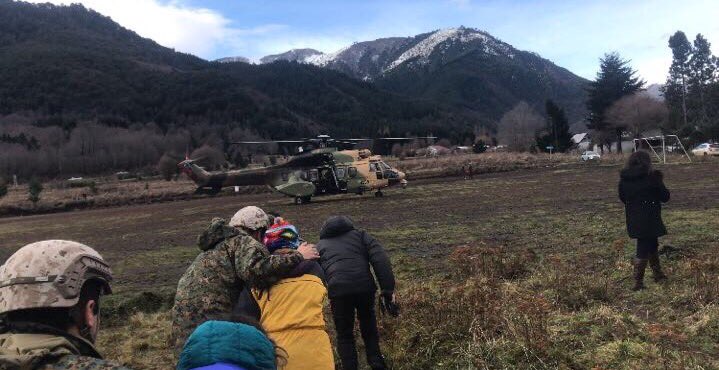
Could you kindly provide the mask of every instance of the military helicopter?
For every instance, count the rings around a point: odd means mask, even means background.
[[[315,138],[296,140],[264,141],[249,141],[230,143],[234,145],[260,145],[267,144],[298,145],[297,153],[284,163],[276,165],[253,169],[209,172],[198,166],[195,160],[187,158],[178,164],[181,170],[198,185],[197,193],[217,194],[223,187],[254,185],[268,185],[280,193],[293,198],[296,204],[309,203],[313,196],[352,193],[360,195],[373,191],[376,197],[382,197],[384,188],[397,185],[405,189],[407,185],[406,174],[386,164],[380,155],[373,155],[369,149],[353,149],[358,143],[374,139],[334,139],[327,135],[320,135]],[[431,136],[419,138],[382,138],[373,140],[381,140],[406,142],[417,139],[437,139]]]

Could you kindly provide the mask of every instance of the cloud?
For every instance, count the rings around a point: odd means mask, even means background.
[[[228,44],[235,45],[242,44],[242,37],[262,35],[282,29],[284,25],[272,24],[259,26],[247,29],[233,27],[231,21],[220,13],[214,10],[186,5],[178,1],[166,2],[157,0],[29,0],[38,3],[50,2],[57,5],[66,5],[79,2],[85,6],[111,18],[124,27],[132,30],[144,37],[149,38],[164,46],[206,58],[212,58]]]

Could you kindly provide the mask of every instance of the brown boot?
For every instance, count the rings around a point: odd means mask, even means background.
[[[648,261],[653,274],[654,281],[658,283],[667,280],[666,275],[662,272],[658,253],[654,252],[656,253],[651,254]]]
[[[643,281],[646,267],[648,263],[648,259],[644,259],[634,258],[634,274],[635,284],[632,290],[637,291],[641,290],[645,288]]]

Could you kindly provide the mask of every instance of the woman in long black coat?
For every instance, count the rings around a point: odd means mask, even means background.
[[[661,217],[661,204],[669,201],[670,193],[663,182],[663,175],[660,171],[652,169],[651,158],[646,151],[637,151],[631,155],[625,167],[621,172],[619,186],[619,196],[625,207],[627,231],[630,237],[637,239],[636,257],[634,263],[635,291],[644,288],[643,279],[647,263],[651,267],[655,281],[659,282],[667,278],[661,270],[658,253],[658,238],[668,233]]]

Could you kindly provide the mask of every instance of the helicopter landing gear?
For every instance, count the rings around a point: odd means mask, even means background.
[[[375,192],[375,197],[383,197],[383,192],[380,190],[379,190]]]
[[[303,197],[295,197],[295,204],[299,205],[309,203],[311,200],[311,196],[305,196]]]

